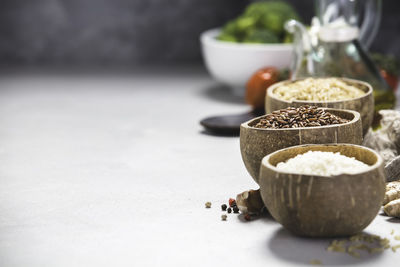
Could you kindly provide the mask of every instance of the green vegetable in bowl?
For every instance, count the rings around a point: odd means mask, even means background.
[[[252,30],[248,32],[248,34],[243,40],[243,42],[250,43],[279,43],[279,40],[276,35],[272,32],[268,30],[264,29],[252,29]]]
[[[218,40],[230,42],[238,42],[238,40],[234,35],[222,33],[222,35],[221,33],[218,37]]]
[[[236,24],[236,20],[231,20],[225,24],[221,33],[221,35],[223,34],[234,35],[238,34],[238,30]]]
[[[250,30],[254,29],[256,27],[257,21],[254,17],[250,17],[242,16],[238,18],[237,18],[235,22],[236,22],[236,29],[238,33],[242,33],[244,34]]]
[[[292,6],[285,2],[280,0],[272,0],[268,1],[260,1],[250,4],[246,9],[243,14],[234,20],[230,21],[224,26],[218,40],[228,41],[256,43],[274,43],[291,42],[291,37],[284,31],[284,24],[287,20],[292,19],[299,20],[299,16]]]

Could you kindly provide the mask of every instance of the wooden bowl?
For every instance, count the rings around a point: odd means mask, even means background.
[[[247,169],[250,174],[257,183],[261,161],[263,157],[273,152],[287,147],[304,144],[348,143],[353,144],[361,144],[363,139],[362,132],[362,126],[359,112],[348,110],[343,110],[323,108],[333,114],[341,117],[350,120],[348,123],[333,125],[313,127],[288,128],[284,129],[271,129],[257,128],[253,127],[258,121],[267,115],[258,117],[241,124],[240,129],[240,146],[242,158]]]
[[[274,92],[276,88],[286,84],[291,83],[298,81],[303,79],[292,80],[294,81],[289,80],[274,84],[268,88],[266,97],[265,106],[266,114],[270,113],[275,110],[283,109],[289,107],[297,107],[305,105],[309,105],[321,107],[325,107],[339,109],[345,109],[358,111],[361,115],[362,124],[363,130],[363,134],[365,135],[372,123],[374,115],[374,103],[373,90],[370,84],[360,81],[351,79],[343,78],[337,78],[364,91],[366,93],[363,96],[346,100],[334,101],[315,101],[313,102],[301,100],[288,101],[278,98]]]
[[[348,144],[328,144],[326,145],[306,145],[291,147],[277,151],[265,157],[262,161],[259,184],[262,198],[271,215],[288,230],[297,235],[316,237],[333,237],[353,235],[363,230],[376,216],[381,206],[385,192],[385,178],[382,158],[374,151],[365,147]],[[343,155],[355,158],[371,166],[366,171],[355,174],[344,174],[333,176],[308,175],[284,172],[276,168],[277,164],[310,150],[315,151],[322,151],[339,152]]]

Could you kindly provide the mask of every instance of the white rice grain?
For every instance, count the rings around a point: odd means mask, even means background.
[[[311,175],[316,175],[331,176],[343,174],[354,174],[362,172],[368,169],[370,167],[368,165],[352,157],[348,157],[340,154],[339,152],[333,153],[334,152],[313,151],[309,151],[303,154],[300,154],[293,158],[291,158],[285,162],[278,163],[276,167],[281,170],[286,172]]]

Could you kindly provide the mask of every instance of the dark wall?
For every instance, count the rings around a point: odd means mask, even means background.
[[[376,51],[384,53],[390,53],[395,55],[400,59],[400,2],[397,0],[383,0],[383,9],[382,18],[380,26],[379,31],[371,48],[372,51]]]
[[[96,65],[100,64],[121,65],[136,65],[146,63],[193,63],[201,61],[198,37],[202,31],[222,24],[229,19],[238,15],[249,2],[248,0],[2,0],[0,12],[0,65]],[[400,57],[400,5],[396,4],[397,0],[383,0],[385,6],[381,31],[373,47],[378,50],[393,51]],[[313,0],[290,0],[308,22],[313,12]]]

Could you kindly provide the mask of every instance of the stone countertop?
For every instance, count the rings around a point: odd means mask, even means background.
[[[198,120],[208,115],[238,113],[249,110],[238,97],[232,96],[227,88],[216,85],[205,72],[196,69],[181,71],[136,72],[122,75],[61,75],[14,73],[0,78],[0,266],[58,267],[72,266],[283,266],[308,265],[311,260],[318,259],[325,265],[394,266],[395,261],[400,261],[400,251],[394,254],[390,249],[380,254],[362,253],[360,260],[345,254],[325,251],[331,239],[309,239],[292,236],[268,215],[247,223],[237,214],[229,214],[227,221],[221,221],[220,205],[241,191],[257,187],[246,171],[241,159],[238,137],[217,137],[204,134]],[[392,244],[400,244],[393,236],[400,235],[400,220],[379,215],[364,232],[389,238]],[[212,201],[212,209],[203,208],[206,201]]]

